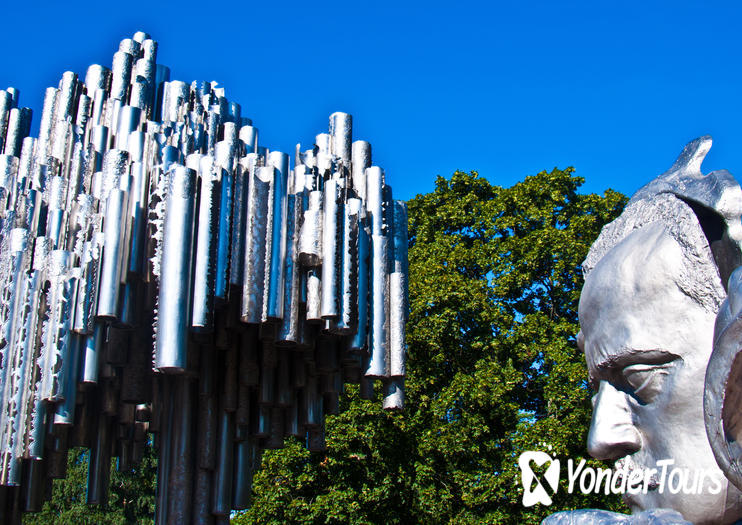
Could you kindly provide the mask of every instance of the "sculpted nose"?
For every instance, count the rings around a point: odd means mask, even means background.
[[[626,395],[606,381],[601,381],[598,392],[595,398],[591,425],[587,442],[589,454],[596,459],[605,460],[614,460],[636,452],[641,448],[641,438],[637,430],[634,426]]]

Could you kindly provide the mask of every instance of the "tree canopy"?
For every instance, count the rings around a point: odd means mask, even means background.
[[[556,510],[590,507],[622,509],[618,496],[566,494],[564,481],[551,506],[523,508],[518,456],[525,450],[550,450],[554,457],[579,459],[587,456],[584,444],[592,410],[584,358],[576,347],[577,307],[582,278],[580,265],[602,226],[617,216],[627,199],[611,189],[602,195],[578,193],[583,180],[570,169],[541,172],[507,188],[494,185],[474,173],[455,172],[450,179],[437,177],[435,191],[409,200],[410,317],[407,329],[408,356],[405,411],[385,414],[377,401],[361,400],[357,388],[348,387],[342,398],[344,413],[326,418],[327,453],[310,453],[294,440],[285,449],[266,452],[254,482],[253,508],[232,520],[236,523],[535,523]]]

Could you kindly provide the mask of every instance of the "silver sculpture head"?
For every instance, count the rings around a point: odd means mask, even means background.
[[[742,190],[726,170],[703,175],[699,168],[712,143],[708,136],[689,143],[671,169],[638,191],[619,218],[604,227],[582,266],[586,277],[579,305],[581,331],[577,341],[585,353],[590,378],[596,392],[588,445],[589,454],[599,459],[616,461],[631,470],[657,468],[649,483],[647,493],[627,494],[623,497],[633,513],[653,508],[673,508],[694,523],[729,523],[742,516],[740,493],[729,483],[717,465],[705,433],[703,407],[704,375],[712,348],[715,318],[726,294],[724,282],[740,259]],[[672,467],[687,473],[687,488],[673,493],[656,462],[673,459]]]

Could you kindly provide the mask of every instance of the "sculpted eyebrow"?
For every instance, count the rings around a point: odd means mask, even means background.
[[[599,369],[622,368],[629,365],[639,364],[656,365],[666,364],[681,358],[679,355],[660,349],[646,349],[624,348],[618,353],[607,356],[595,365]]]

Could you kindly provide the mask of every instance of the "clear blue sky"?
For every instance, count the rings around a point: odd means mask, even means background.
[[[0,34],[0,85],[20,88],[22,105],[33,107],[36,128],[45,86],[56,85],[62,72],[69,69],[83,74],[90,63],[109,65],[119,40],[143,29],[159,42],[158,61],[169,66],[173,80],[218,80],[260,130],[262,145],[291,152],[296,142],[311,144],[315,134],[326,130],[329,113],[339,110],[354,114],[354,137],[371,141],[375,162],[383,167],[398,199],[432,190],[436,174],[448,176],[455,170],[476,170],[495,183],[507,185],[546,168],[574,166],[587,180],[584,190],[602,192],[607,186],[629,194],[669,166],[687,141],[707,133],[716,140],[704,166],[706,170],[726,168],[742,180],[742,4],[730,2],[470,2],[461,0],[437,3],[325,1],[286,3],[274,2],[183,1],[167,6],[155,1],[98,1],[90,4],[74,3],[43,6],[29,1],[12,1],[3,6],[3,29]]]

